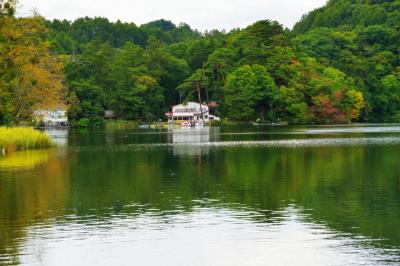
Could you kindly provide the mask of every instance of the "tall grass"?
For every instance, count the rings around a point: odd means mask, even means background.
[[[53,143],[49,136],[42,132],[36,130],[32,128],[12,128],[0,127],[0,150],[2,153],[6,152],[10,152],[20,150],[24,150],[39,149],[51,147]]]

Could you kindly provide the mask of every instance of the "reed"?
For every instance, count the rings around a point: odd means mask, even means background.
[[[2,154],[14,151],[23,150],[42,149],[52,147],[53,143],[49,136],[42,132],[36,130],[32,128],[21,128],[17,127],[13,128],[0,127],[0,151]]]

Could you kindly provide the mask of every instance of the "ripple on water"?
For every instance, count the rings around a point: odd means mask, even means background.
[[[37,227],[30,230],[20,253],[21,264],[60,265],[123,265],[146,262],[146,265],[260,265],[292,265],[294,261],[299,265],[397,265],[400,261],[399,255],[394,251],[373,246],[365,239],[339,233],[332,230],[321,224],[316,224],[308,221],[307,216],[294,206],[290,206],[280,211],[280,218],[260,224],[256,222],[263,214],[252,210],[220,208],[196,207],[190,212],[183,212],[166,216],[159,211],[154,210],[131,216],[114,216],[97,224],[86,224],[81,220],[58,223],[51,227]],[[39,248],[41,252],[40,259],[36,255]]]
[[[195,148],[197,147],[202,148],[217,149],[233,147],[252,148],[262,147],[269,148],[290,148],[313,147],[319,147],[352,146],[367,146],[390,145],[400,145],[400,137],[366,137],[364,138],[321,138],[299,139],[274,140],[256,141],[229,141],[207,142],[179,143],[163,143],[141,144],[133,144],[115,145],[110,147],[96,146],[84,146],[71,148],[71,150],[78,151],[95,150],[102,151],[100,150],[127,151],[154,150],[172,148]]]
[[[148,144],[133,144],[122,146],[116,146],[115,149],[153,149],[167,147],[210,147],[214,148],[235,147],[282,147],[287,148],[310,147],[335,146],[377,145],[396,145],[400,144],[400,137],[368,137],[366,138],[323,138],[301,139],[275,140],[257,141],[231,141],[209,142],[187,143],[170,143]]]
[[[361,127],[347,126],[343,126],[341,127],[328,127],[305,129],[296,130],[295,132],[299,133],[314,134],[335,133],[400,133],[400,126],[365,126]]]

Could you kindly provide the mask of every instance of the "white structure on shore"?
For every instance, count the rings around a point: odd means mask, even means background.
[[[172,113],[167,113],[168,118],[170,123],[189,123],[194,124],[203,122],[208,123],[212,121],[219,121],[221,118],[209,114],[209,108],[207,105],[194,102],[187,102],[189,103],[177,105],[172,107]]]
[[[35,116],[37,121],[42,125],[48,127],[64,127],[69,125],[68,120],[67,111],[61,109],[58,109],[54,110],[40,110],[35,112]]]

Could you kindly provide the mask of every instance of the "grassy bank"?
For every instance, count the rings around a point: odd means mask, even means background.
[[[26,150],[47,148],[53,145],[52,141],[49,136],[42,132],[36,130],[32,128],[12,128],[0,127],[0,153],[22,150]]]
[[[133,129],[138,127],[138,125],[137,123],[133,121],[121,120],[106,120],[105,123],[105,128],[111,130],[129,129]]]

